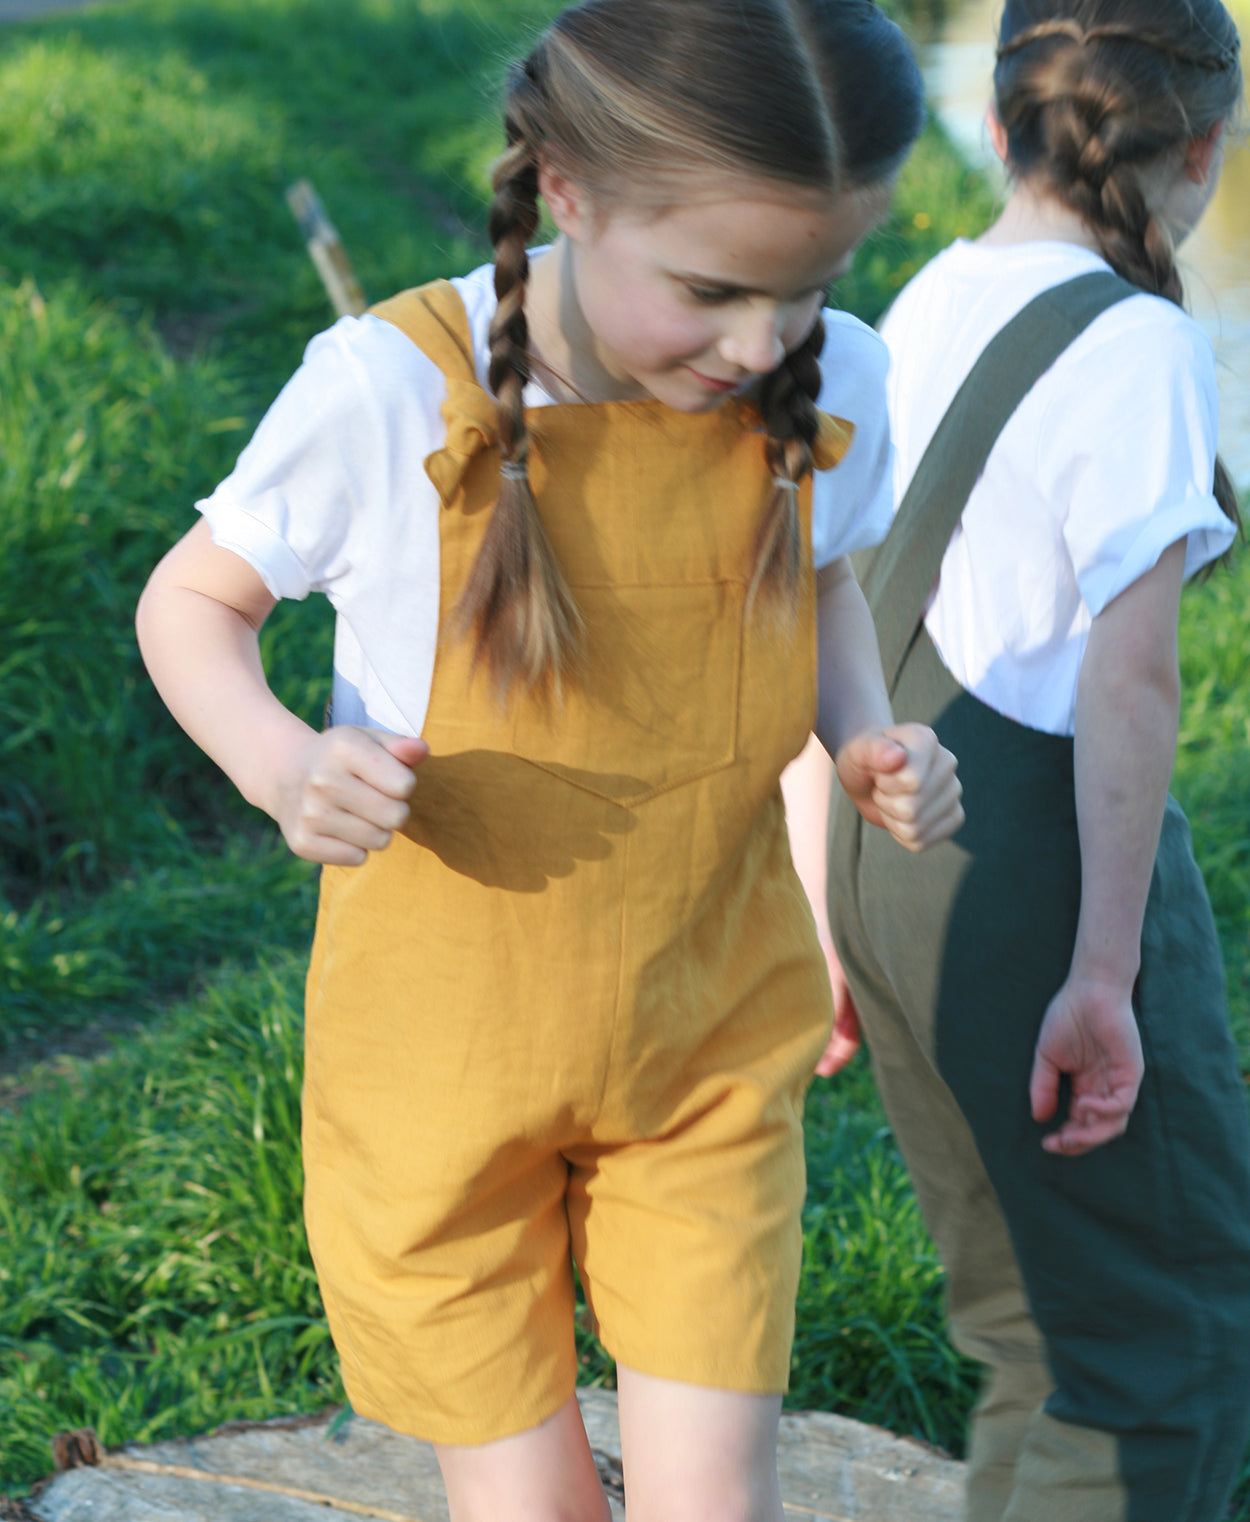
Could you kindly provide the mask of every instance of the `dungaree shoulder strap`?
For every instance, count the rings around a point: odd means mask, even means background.
[[[904,660],[921,621],[927,596],[938,574],[944,552],[1000,432],[1028,392],[1073,340],[1101,313],[1128,296],[1140,293],[1139,288],[1108,271],[1092,271],[1040,293],[994,336],[964,380],[926,449],[884,542],[871,557],[857,558],[863,589],[875,619],[888,692],[893,693]]]
[[[448,280],[435,280],[423,286],[408,289],[378,303],[369,309],[370,314],[386,320],[399,329],[451,378],[475,381],[476,377],[472,337],[464,304],[456,288]]]

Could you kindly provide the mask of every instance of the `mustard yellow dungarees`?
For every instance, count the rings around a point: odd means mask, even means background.
[[[780,1392],[787,1383],[804,1196],[801,1102],[831,1021],[827,972],[788,849],[777,776],[807,738],[814,711],[814,638],[810,564],[795,635],[743,609],[755,533],[771,487],[757,414],[737,398],[714,412],[685,416],[652,401],[531,409],[531,478],[545,527],[588,626],[585,685],[548,710],[530,699],[502,709],[461,641],[440,643],[424,735],[430,745],[404,833],[358,868],[325,868],[308,992],[304,1127],[307,1228],[353,1409],[436,1442],[480,1443],[535,1426],[574,1391],[573,1257],[609,1353],[641,1372],[729,1389]],[[447,446],[426,463],[440,494],[441,611],[453,608],[480,543],[498,485],[494,400],[475,381],[467,323],[455,288],[440,282],[385,303],[377,313],[400,326],[448,375]],[[849,427],[823,418],[819,465],[831,466],[848,444]],[[810,539],[810,485],[801,492],[805,543]]]

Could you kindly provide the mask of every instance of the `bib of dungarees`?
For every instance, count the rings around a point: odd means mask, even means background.
[[[326,868],[309,981],[305,1129],[309,1237],[354,1409],[439,1441],[476,1442],[541,1421],[573,1388],[571,1245],[605,1345],[644,1371],[737,1388],[783,1389],[788,1365],[803,1186],[800,1105],[830,1021],[827,973],[788,850],[778,778],[814,722],[814,621],[809,482],[800,493],[805,565],[795,626],[745,604],[755,536],[772,487],[759,416],[745,399],[686,415],[652,401],[529,408],[530,479],[546,533],[586,624],[583,673],[559,698],[502,701],[447,624],[474,561],[499,487],[495,402],[477,380],[463,305],[444,281],[378,307],[447,375],[446,444],[426,462],[440,499],[440,639],[423,737],[429,742],[406,830],[360,868]],[[816,464],[830,467],[849,444],[850,426],[822,417]]]

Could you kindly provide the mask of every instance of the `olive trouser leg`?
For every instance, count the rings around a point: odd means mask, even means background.
[[[966,1514],[969,1522],[1000,1522],[1014,1485],[1017,1459],[1032,1420],[1053,1388],[1041,1336],[1032,1318],[1005,1222],[967,1123],[949,1090],[925,1055],[887,983],[847,947],[843,965],[860,1001],[876,1081],[909,1172],[920,1208],[944,1265],[951,1338],[959,1351],[985,1365],[983,1388],[972,1420],[968,1449]]]
[[[1219,946],[1181,811],[1169,805],[1148,907],[1136,1001],[1148,1072],[1128,1134],[1080,1159],[1049,1156],[1028,1110],[1027,1087],[1036,1033],[1047,1004],[1067,973],[1079,904],[1080,867],[1069,741],[1016,726],[960,691],[922,637],[908,659],[894,703],[900,717],[926,719],[961,760],[968,820],[956,840],[914,859],[840,815],[830,873],[832,921],[881,1080],[886,1107],[917,1180],[922,1206],[948,1271],[955,1336],[996,1371],[987,1396],[988,1437],[973,1434],[974,1486],[986,1499],[977,1519],[991,1517],[991,1472],[1006,1466],[1022,1420],[1013,1392],[1040,1388],[1041,1374],[1019,1325],[1021,1279],[1054,1386],[1023,1434],[1004,1522],[1215,1522],[1247,1433],[1250,1397],[1250,1125],[1224,1016]],[[995,1346],[995,1329],[1015,1328],[1008,1353]],[[987,1178],[1003,1216],[994,1225]]]

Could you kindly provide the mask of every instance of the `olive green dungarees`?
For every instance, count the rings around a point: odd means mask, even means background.
[[[1127,1134],[1079,1158],[1047,1154],[1029,1110],[1028,1085],[1039,1023],[1070,967],[1082,887],[1071,739],[1033,730],[990,709],[958,685],[941,663],[919,617],[946,544],[997,434],[1031,384],[1093,316],[1131,289],[1102,272],[1043,294],[992,342],[952,405],[863,584],[877,623],[896,719],[929,722],[959,760],[967,822],[953,840],[912,859],[842,806],[832,826],[829,892],[833,933],[862,1022],[882,1095],[946,1271],[953,1338],[989,1368],[971,1436],[968,1517],[978,1522],[1216,1522],[1250,1426],[1250,1125],[1226,1019],[1220,945],[1181,809],[1169,798],[1143,928],[1141,966],[1134,997],[1147,1070]]]

